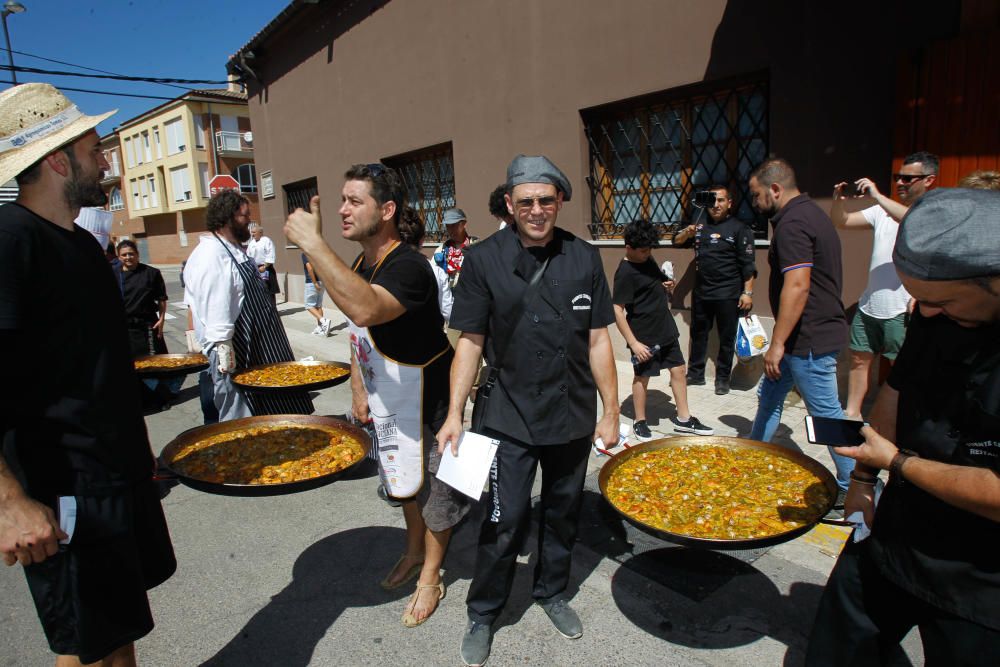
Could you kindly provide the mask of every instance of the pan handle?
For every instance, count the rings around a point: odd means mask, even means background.
[[[167,469],[161,468],[154,473],[152,479],[154,482],[169,481],[178,481],[179,477],[177,474]]]

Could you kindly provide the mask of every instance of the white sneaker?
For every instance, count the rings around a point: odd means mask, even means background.
[[[323,318],[320,322],[321,335],[328,337],[330,335],[330,331],[332,327],[332,321],[327,318]]]
[[[317,324],[317,326],[311,331],[311,335],[322,335],[323,333],[323,328],[321,324]]]

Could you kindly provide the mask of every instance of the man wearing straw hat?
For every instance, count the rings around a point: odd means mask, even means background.
[[[86,117],[53,86],[32,82],[0,92],[0,183],[16,177],[20,190],[17,202],[0,207],[0,346],[9,351],[0,406],[0,554],[7,565],[21,563],[50,647],[58,654],[57,666],[96,662],[113,665],[135,665],[134,642],[154,627],[145,591],[165,581],[177,566],[152,473],[155,465],[141,412],[120,294],[101,247],[89,232],[73,224],[82,206],[101,206],[106,200],[99,182],[106,167],[95,127],[115,112]]]

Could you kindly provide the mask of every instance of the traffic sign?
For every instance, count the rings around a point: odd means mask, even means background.
[[[228,175],[216,175],[209,181],[209,192],[210,196],[214,196],[222,191],[231,189],[232,190],[240,191],[240,184],[236,179]]]

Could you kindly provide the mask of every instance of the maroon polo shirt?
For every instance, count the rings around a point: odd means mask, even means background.
[[[830,219],[806,194],[800,194],[791,200],[772,218],[773,232],[768,258],[770,269],[769,296],[772,309],[777,319],[780,306],[780,295],[787,273],[805,268],[812,268],[808,298],[801,317],[785,343],[786,353],[802,356],[812,353],[817,355],[838,351],[847,343],[848,325],[840,295],[842,290],[842,261],[840,240]]]

